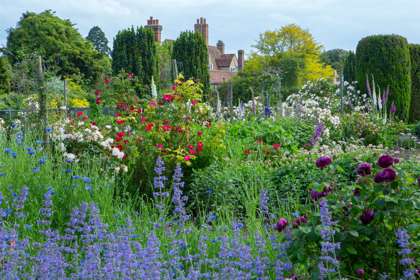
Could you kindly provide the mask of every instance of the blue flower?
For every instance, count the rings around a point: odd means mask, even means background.
[[[84,183],[88,184],[91,183],[91,179],[88,177],[83,177],[82,179]]]
[[[14,159],[15,158],[17,157],[17,153],[13,151],[12,150],[11,155]]]
[[[35,150],[33,148],[29,147],[30,148],[26,148],[28,155],[32,155],[31,156],[35,154]]]
[[[39,164],[41,165],[45,164],[47,159],[45,158],[47,157],[41,157],[39,160]]]
[[[6,173],[2,172],[0,172],[0,177],[2,177],[6,176]]]
[[[65,170],[65,173],[72,173],[73,172],[72,169],[68,168]]]
[[[90,192],[91,190],[92,192],[92,186],[90,185],[85,185],[85,189]]]
[[[6,148],[5,147],[4,152],[8,154],[12,153],[12,149],[10,148]]]
[[[53,129],[51,127],[47,127],[46,129],[45,127],[45,132],[49,134],[50,133],[51,133]]]
[[[40,167],[38,166],[32,169],[33,174],[34,173],[39,173],[40,171]]]
[[[82,177],[78,175],[74,175],[73,174],[72,179],[77,180],[81,178]]]

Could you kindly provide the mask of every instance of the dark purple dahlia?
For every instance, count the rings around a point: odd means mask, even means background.
[[[395,170],[391,168],[384,168],[384,169],[377,173],[374,179],[374,180],[376,183],[393,182],[396,178],[397,175]]]
[[[381,168],[386,168],[390,166],[394,163],[394,158],[392,156],[385,154],[380,157],[377,162],[378,166],[383,167]]]
[[[366,176],[371,174],[371,171],[372,167],[370,163],[364,162],[362,163],[360,163],[357,168],[357,174],[361,176]]]
[[[307,223],[307,219],[306,215],[302,215],[304,216],[300,216],[296,218],[293,222],[293,227],[298,227],[302,224],[306,224]]]
[[[366,225],[370,223],[373,219],[375,215],[374,211],[371,209],[365,209],[360,217],[360,219],[364,225]]]
[[[365,273],[364,269],[363,268],[360,268],[356,269],[356,275],[360,277],[364,277]]]
[[[316,166],[321,169],[322,169],[331,164],[332,163],[332,159],[328,156],[323,156],[319,157],[316,161]]]
[[[323,192],[319,192],[315,190],[311,190],[310,195],[312,200],[316,201],[325,196]]]
[[[361,193],[361,189],[359,188],[355,188],[353,191],[353,195],[357,197],[359,197]]]
[[[275,229],[280,232],[284,230],[288,224],[288,223],[287,219],[283,218],[280,218],[275,226]]]

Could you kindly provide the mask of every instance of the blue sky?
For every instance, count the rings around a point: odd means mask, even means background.
[[[393,33],[403,35],[412,43],[420,43],[420,0],[280,0],[123,0],[0,0],[0,45],[5,45],[8,28],[14,26],[23,12],[28,11],[39,12],[46,9],[54,10],[58,16],[71,20],[85,37],[92,25],[97,25],[102,28],[111,42],[117,31],[132,25],[144,25],[149,15],[160,19],[163,26],[163,38],[175,38],[181,31],[193,29],[193,25],[196,19],[201,16],[206,17],[209,24],[210,43],[214,44],[219,39],[224,40],[227,51],[235,51],[241,48],[249,51],[262,32],[279,28],[286,24],[295,23],[310,31],[318,42],[322,43],[326,49],[338,48],[349,49],[354,49],[359,39],[370,34],[388,34]]]

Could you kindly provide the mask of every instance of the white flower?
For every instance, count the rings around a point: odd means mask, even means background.
[[[71,153],[64,153],[63,155],[67,161],[72,162],[76,159],[76,155],[75,155]]]
[[[114,147],[112,150],[112,155],[118,158],[119,159],[123,159],[125,155],[124,152],[120,151],[118,148]]]

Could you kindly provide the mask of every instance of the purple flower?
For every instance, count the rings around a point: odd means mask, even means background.
[[[312,200],[316,201],[323,197],[324,197],[324,193],[323,192],[319,192],[315,190],[311,190],[310,195]]]
[[[173,179],[173,194],[172,201],[175,207],[174,211],[177,216],[182,224],[184,224],[189,218],[189,217],[186,212],[185,208],[185,204],[187,201],[187,197],[183,195],[184,182],[182,180],[183,175],[181,166],[182,165],[178,164],[177,165],[174,172]]]
[[[319,279],[326,279],[330,275],[336,273],[339,266],[339,263],[335,256],[336,256],[336,250],[340,250],[340,243],[335,243],[334,240],[335,231],[333,228],[335,222],[332,221],[331,213],[330,213],[327,201],[324,199],[320,201],[320,215],[322,227],[320,232],[322,240],[321,245],[321,253],[320,260],[318,266],[320,275]]]
[[[360,219],[364,225],[366,225],[370,223],[374,218],[375,215],[374,210],[370,209],[365,209],[360,217]]]
[[[391,168],[386,168],[381,171],[377,173],[374,179],[374,180],[376,183],[393,182],[396,178],[397,175],[395,170]]]
[[[396,106],[394,102],[392,102],[390,109],[390,113],[392,113],[392,114],[396,113],[397,109]]]
[[[322,169],[331,164],[332,163],[332,159],[328,156],[322,156],[316,160],[316,166],[321,169]]]
[[[371,174],[371,169],[372,167],[370,163],[364,162],[362,163],[360,163],[357,168],[357,174],[361,176],[366,176]]]
[[[325,130],[325,127],[323,123],[318,123],[315,129],[314,133],[312,137],[309,141],[309,145],[312,146],[314,146],[319,140],[322,136]]]
[[[382,155],[378,160],[377,163],[380,167],[385,168],[389,167],[390,166],[394,163],[394,158],[392,156],[388,155],[384,154],[386,155]]]
[[[411,267],[414,262],[412,258],[410,258],[411,251],[410,246],[409,238],[410,238],[406,230],[402,228],[401,228],[396,231],[397,242],[401,250],[399,252],[400,257],[401,255],[400,263],[404,268],[402,280],[414,280],[416,279],[415,274],[416,270],[412,268]]]
[[[307,223],[307,219],[306,215],[304,215],[297,217],[293,222],[293,227],[298,227],[302,224],[306,224]]]
[[[417,179],[417,182],[420,188],[420,175]]]
[[[353,191],[353,195],[357,197],[360,196],[361,192],[361,189],[359,188],[355,188]]]
[[[284,230],[288,224],[288,223],[287,219],[283,218],[280,218],[275,226],[275,229],[280,232]]]
[[[362,278],[363,276],[364,278],[365,272],[363,268],[359,268],[357,269],[356,270],[356,275]]]

